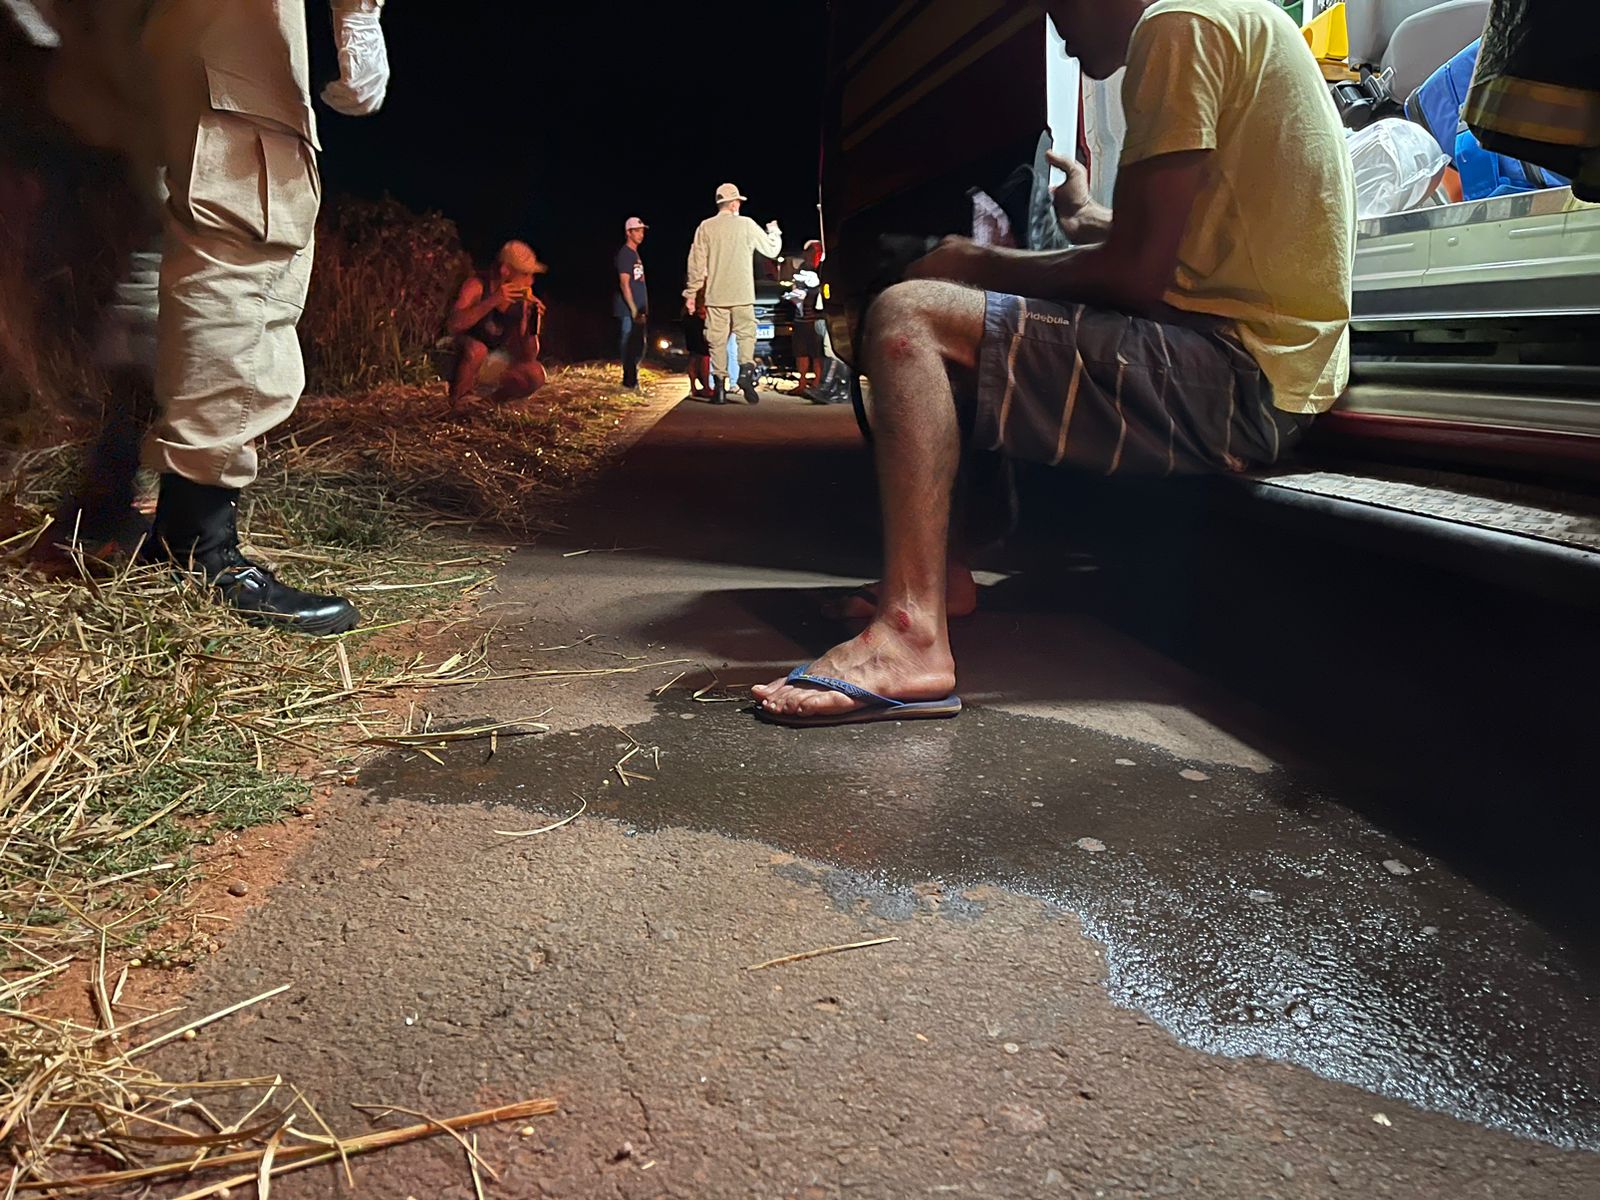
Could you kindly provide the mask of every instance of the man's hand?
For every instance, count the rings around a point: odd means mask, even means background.
[[[946,238],[930,253],[910,264],[906,271],[907,279],[938,279],[984,287],[983,274],[992,257],[985,248],[968,238],[956,236]]]
[[[765,227],[768,233],[774,235],[781,235],[782,231],[777,220],[770,220]]]
[[[382,0],[334,0],[333,19],[341,78],[324,87],[321,98],[334,110],[348,116],[361,116],[373,114],[383,105],[390,76],[390,68],[380,20]]]
[[[503,312],[518,300],[523,298],[525,294],[522,289],[507,281],[502,281],[489,294],[487,298],[492,302],[497,310]]]
[[[1111,211],[1093,201],[1087,169],[1075,159],[1047,150],[1047,158],[1051,165],[1065,173],[1065,180],[1051,192],[1055,214],[1062,229],[1070,241],[1079,244],[1102,242],[1108,236],[1111,225]]]
[[[1065,173],[1065,180],[1051,192],[1056,217],[1066,226],[1075,220],[1092,202],[1089,177],[1086,168],[1074,158],[1067,158],[1053,151],[1047,151],[1047,158],[1051,166]]]

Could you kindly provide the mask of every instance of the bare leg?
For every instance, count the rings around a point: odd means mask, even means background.
[[[488,348],[484,343],[473,338],[464,337],[459,340],[457,360],[450,390],[451,411],[459,411],[472,393],[482,367],[489,354]]]
[[[960,618],[972,615],[978,608],[978,586],[968,562],[967,553],[958,540],[949,547],[946,580],[946,607],[949,618]],[[882,583],[861,587],[840,599],[833,599],[823,605],[824,615],[834,619],[852,621],[873,619],[878,607],[877,599],[882,593]]]
[[[1008,462],[999,454],[969,451],[963,458],[953,499],[947,580],[947,615],[952,618],[965,617],[976,611],[979,603],[978,587],[970,566],[975,555],[985,547],[1006,537],[1014,526],[1015,514],[1014,486]],[[882,589],[882,582],[859,588],[822,606],[824,614],[835,619],[867,621],[875,615]],[[957,391],[964,385],[958,380]]]
[[[690,357],[688,374],[690,379],[692,395],[701,396],[710,393],[710,361],[708,356],[695,355]]]
[[[983,331],[984,295],[979,291],[948,283],[916,281],[893,287],[874,304],[866,347],[866,365],[872,384],[875,452],[882,496],[886,563],[880,609],[861,635],[832,649],[812,665],[812,672],[845,680],[891,698],[910,701],[942,698],[955,687],[954,663],[948,640],[946,597],[951,494],[960,458],[960,435],[950,369],[974,369]],[[831,691],[778,680],[753,690],[769,712],[819,717],[861,707],[857,701]]]

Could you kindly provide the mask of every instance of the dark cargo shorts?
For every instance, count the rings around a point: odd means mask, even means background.
[[[1064,464],[1107,475],[1161,475],[1243,471],[1272,464],[1305,432],[1313,416],[1287,413],[1274,407],[1270,385],[1228,321],[1169,309],[1172,320],[1152,320],[1105,309],[988,293],[970,448],[1049,465]]]

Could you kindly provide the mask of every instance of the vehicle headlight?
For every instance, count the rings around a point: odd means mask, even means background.
[[[666,338],[662,338],[658,340],[657,345],[658,349],[664,351],[670,349],[670,341]]]

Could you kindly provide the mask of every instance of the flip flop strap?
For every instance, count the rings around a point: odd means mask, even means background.
[[[843,694],[850,698],[869,704],[890,708],[905,707],[905,702],[886,697],[844,680],[807,673],[810,664],[803,664],[793,669],[787,678],[787,682],[794,683],[798,682],[811,684]]]

